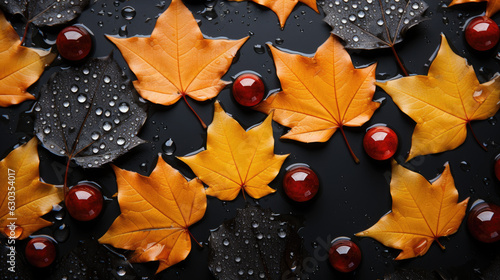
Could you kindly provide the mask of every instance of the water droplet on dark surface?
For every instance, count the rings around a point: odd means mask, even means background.
[[[65,224],[61,224],[55,231],[54,229],[53,235],[54,239],[58,242],[65,242],[69,237],[70,231],[69,227]]]
[[[468,172],[469,172],[471,167],[469,163],[465,161],[461,161],[460,163],[460,167],[463,171]]]
[[[123,17],[127,20],[131,20],[135,17],[136,13],[136,9],[130,6],[125,6],[127,7],[122,8],[121,13]]]
[[[254,44],[254,48],[253,46],[255,52],[258,54],[264,54],[265,52],[265,48],[264,46],[260,44],[256,44],[255,46]]]
[[[118,32],[119,36],[124,37],[128,35],[127,25],[122,25],[124,26],[121,26]]]
[[[174,142],[170,137],[162,146],[162,148],[165,154],[167,155],[171,155],[175,152],[176,148],[176,146]]]

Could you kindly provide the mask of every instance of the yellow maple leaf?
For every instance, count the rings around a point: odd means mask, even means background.
[[[272,10],[278,17],[281,27],[283,28],[285,24],[287,19],[294,8],[298,2],[301,2],[308,6],[315,11],[319,13],[317,6],[317,0],[249,0],[266,7]],[[231,0],[240,2],[245,0]]]
[[[500,107],[500,79],[498,75],[488,82],[480,84],[472,67],[468,65],[465,59],[455,54],[451,49],[444,35],[442,35],[442,43],[437,55],[431,65],[427,76],[419,75],[401,78],[384,82],[377,82],[377,85],[384,89],[392,98],[399,108],[408,115],[417,123],[412,136],[412,144],[407,161],[416,156],[442,152],[454,149],[464,142],[467,134],[467,125],[474,120],[483,120],[495,115]]]
[[[160,264],[157,273],[185,259],[191,250],[190,234],[188,227],[198,221],[204,216],[207,204],[204,187],[199,179],[188,181],[180,173],[165,162],[159,154],[157,166],[148,177],[113,166],[116,175],[118,187],[118,202],[120,206],[121,213],[99,242],[109,244],[115,247],[134,251],[130,262],[145,262],[158,260]]]
[[[263,123],[246,131],[235,120],[225,113],[220,105],[216,102],[213,122],[207,129],[207,149],[197,154],[178,158],[188,165],[201,180],[208,185],[207,194],[223,200],[234,200],[240,191],[244,191],[252,197],[257,199],[274,192],[268,185],[277,175],[284,161],[288,155],[275,155],[273,151],[274,147],[274,141],[272,131],[272,116],[268,117]]]
[[[2,188],[0,188],[0,231],[6,236],[12,236],[21,239],[27,238],[32,233],[44,227],[52,225],[52,223],[41,218],[41,216],[51,211],[54,205],[60,203],[63,199],[63,193],[62,188],[57,188],[53,185],[42,182],[39,176],[39,160],[37,147],[39,142],[34,138],[27,143],[15,149],[5,158],[0,163],[0,182],[2,182]],[[15,223],[16,228],[12,227],[6,227]]]
[[[27,88],[37,81],[40,76],[43,72],[46,65],[51,63],[56,56],[52,53],[35,50],[21,46],[21,42],[15,30],[6,19],[3,13],[0,10],[0,106],[5,107],[21,103],[26,100],[32,100],[36,98],[27,92]]]
[[[325,142],[339,129],[345,138],[343,126],[355,127],[360,126],[370,119],[374,112],[381,104],[371,100],[375,91],[375,72],[376,64],[363,68],[355,69],[349,56],[339,41],[335,39],[332,34],[318,49],[313,58],[281,51],[271,46],[274,61],[283,91],[270,96],[254,109],[267,113],[274,111],[273,120],[292,129],[281,138],[305,142]],[[356,161],[358,161],[351,149],[348,145],[350,151]]]
[[[191,13],[184,5],[181,0],[173,0],[169,7],[158,19],[155,27],[150,37],[134,37],[123,39],[107,36],[119,49],[138,80],[134,82],[134,86],[142,97],[154,103],[165,105],[172,105],[181,98],[186,99],[186,95],[198,101],[203,101],[215,97],[229,82],[220,79],[225,74],[238,50],[248,37],[238,40],[208,39],[204,38],[195,19]]]
[[[459,4],[470,3],[487,2],[486,14],[485,15],[490,18],[496,13],[500,10],[500,0],[454,0],[447,6],[451,6]]]
[[[402,250],[396,260],[411,258],[424,255],[435,240],[439,243],[438,238],[451,235],[457,231],[464,217],[469,197],[458,204],[458,193],[448,164],[445,165],[445,169],[438,179],[431,183],[418,173],[409,170],[393,161],[390,189],[392,200],[392,211],[384,216],[374,225],[368,229],[355,235],[374,238],[386,246]]]

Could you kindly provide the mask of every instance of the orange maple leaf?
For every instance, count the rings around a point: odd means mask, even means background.
[[[424,255],[435,240],[444,249],[437,238],[451,235],[457,231],[464,217],[469,197],[458,204],[458,193],[448,164],[445,165],[445,169],[439,177],[431,183],[422,176],[399,165],[393,161],[390,189],[392,200],[392,211],[384,216],[374,225],[368,229],[355,235],[374,238],[386,246],[402,250],[396,260],[411,258]]]
[[[498,75],[488,82],[480,84],[472,67],[468,65],[465,59],[455,54],[451,49],[444,35],[442,35],[442,43],[437,55],[431,65],[427,76],[419,75],[392,80],[385,82],[377,82],[378,86],[382,87],[392,98],[399,108],[413,119],[417,124],[412,136],[412,144],[407,161],[416,156],[441,152],[454,149],[466,141],[467,127],[474,120],[483,120],[495,115],[500,107],[500,79]]]
[[[490,18],[496,13],[500,10],[500,0],[454,0],[447,6],[451,6],[459,4],[470,3],[475,3],[482,2],[486,1],[487,3],[486,13],[485,15]]]
[[[157,273],[185,259],[191,250],[190,234],[188,227],[201,219],[204,215],[207,203],[204,187],[199,179],[188,181],[176,170],[166,163],[159,154],[157,166],[148,177],[113,166],[117,178],[118,190],[118,202],[120,206],[121,213],[99,242],[109,244],[115,247],[134,251],[130,261],[135,262],[145,262],[158,260],[160,262]]]
[[[46,65],[51,63],[55,56],[51,53],[32,49],[21,46],[21,42],[18,35],[14,29],[6,19],[3,13],[0,10],[0,102],[0,106],[5,107],[21,103],[26,100],[32,100],[36,98],[27,92],[27,88],[38,80],[38,79],[43,72]]]
[[[272,10],[278,17],[280,24],[281,28],[283,28],[285,24],[287,19],[294,8],[298,2],[301,2],[308,6],[318,13],[319,13],[317,6],[317,0],[249,0],[266,7]],[[240,2],[246,0],[231,0],[234,1]]]
[[[30,236],[34,232],[44,227],[52,225],[52,223],[41,218],[41,216],[51,211],[54,205],[60,203],[63,199],[63,193],[62,188],[57,188],[53,185],[42,182],[39,176],[39,160],[37,147],[39,142],[34,138],[27,143],[15,149],[5,158],[0,163],[0,181],[3,185],[0,189],[0,230],[5,236],[23,239]],[[15,227],[7,226],[15,224]]]
[[[291,127],[290,131],[281,138],[305,142],[325,142],[339,129],[345,138],[343,127],[348,126],[354,127],[362,125],[369,120],[381,103],[371,101],[375,90],[375,72],[376,64],[363,68],[355,69],[348,54],[339,41],[335,39],[332,35],[317,51],[313,58],[281,51],[271,46],[274,61],[283,91],[272,95],[255,108],[258,110],[267,113],[274,111],[274,120],[285,126]],[[348,147],[356,162],[358,161],[348,144]]]
[[[240,191],[244,191],[252,197],[257,199],[274,192],[267,184],[275,178],[288,155],[275,155],[273,151],[274,147],[274,141],[272,131],[272,117],[268,117],[263,123],[246,131],[235,120],[225,113],[220,105],[216,102],[213,122],[207,129],[207,149],[195,155],[178,158],[188,165],[201,180],[208,185],[207,194],[223,200],[234,200]]]
[[[172,105],[182,97],[187,102],[186,95],[198,101],[203,101],[215,97],[229,82],[220,79],[225,74],[238,50],[248,37],[237,40],[209,39],[204,38],[195,19],[191,13],[184,5],[181,0],[173,0],[167,10],[158,18],[155,28],[150,37],[134,37],[123,39],[107,36],[119,49],[138,80],[134,82],[134,86],[142,97],[154,103],[165,105]],[[200,118],[200,122],[204,125]]]

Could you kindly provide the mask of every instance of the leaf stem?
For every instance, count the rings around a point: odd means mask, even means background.
[[[439,245],[442,250],[445,250],[446,249],[444,245],[441,244],[437,238],[435,240],[438,245]]]
[[[193,240],[199,247],[203,248],[203,244],[199,243],[190,231],[186,229],[186,230],[189,234],[190,236]]]
[[[339,128],[344,139],[348,149],[356,164],[359,164],[360,162],[359,160],[354,153],[347,139],[343,129],[343,126],[339,126],[341,127]]]
[[[25,39],[26,38],[30,23],[31,23],[31,21],[27,21],[26,26],[25,24],[24,33],[20,44],[22,47],[23,43],[24,45]]]
[[[470,121],[468,121],[467,124],[469,127],[474,138],[479,145],[486,151],[488,151],[487,147],[486,147],[482,144],[481,143],[474,132],[474,130],[472,128]]]
[[[188,101],[186,97],[186,94],[182,93],[182,96],[184,100],[188,106],[198,119],[204,129],[208,128],[207,127],[206,125],[201,118],[195,111],[191,106]]]
[[[68,157],[68,158],[66,167],[65,172],[63,188],[64,197],[66,197],[66,195],[69,190],[68,183],[67,185],[68,177],[69,168],[71,160],[71,156]]]
[[[405,76],[409,76],[409,75],[405,67],[396,51],[393,44],[390,47],[392,51],[398,65],[402,71],[404,75]]]

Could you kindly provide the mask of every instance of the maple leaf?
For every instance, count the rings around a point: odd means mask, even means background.
[[[384,89],[392,98],[399,108],[408,115],[417,123],[412,136],[412,144],[407,161],[416,156],[442,152],[456,148],[465,141],[467,131],[466,127],[472,120],[483,120],[495,115],[500,107],[500,79],[498,75],[488,82],[480,84],[472,67],[468,65],[465,59],[455,54],[451,49],[444,35],[442,35],[442,42],[437,55],[431,65],[427,76],[419,75],[382,82],[377,82],[377,85]]]
[[[254,279],[250,277],[237,278],[238,271],[253,271],[254,275],[260,279],[278,280],[283,279],[295,279],[302,275],[304,268],[303,263],[307,254],[304,248],[302,240],[297,231],[302,225],[297,218],[290,215],[278,215],[267,209],[263,209],[259,206],[248,205],[243,209],[237,209],[236,217],[226,221],[216,229],[211,230],[209,241],[209,261],[208,266],[213,275],[218,279]]]
[[[107,36],[119,49],[138,80],[133,83],[140,95],[151,102],[170,106],[182,98],[187,102],[186,95],[198,101],[208,100],[216,96],[229,82],[220,80],[230,66],[233,58],[241,46],[249,37],[238,40],[208,39],[204,38],[195,19],[191,13],[184,5],[181,0],[173,0],[167,10],[158,18],[155,28],[150,37],[134,37],[123,39]],[[206,127],[201,119],[197,116],[204,127]]]
[[[204,215],[207,204],[204,186],[198,178],[188,181],[180,173],[165,162],[159,154],[156,167],[148,177],[113,166],[116,175],[118,187],[118,202],[120,206],[121,213],[108,230],[98,241],[115,247],[134,251],[129,261],[138,262],[160,261],[157,273],[185,259],[191,250],[190,233],[187,228],[201,219]]]
[[[274,145],[272,130],[272,116],[267,117],[263,123],[246,131],[235,120],[225,113],[220,104],[216,102],[213,122],[207,129],[207,149],[197,154],[178,158],[187,164],[202,181],[208,185],[207,194],[223,200],[234,200],[240,191],[244,191],[252,197],[257,199],[274,192],[267,184],[271,182],[278,173],[284,161],[288,155],[275,155],[273,151]]]
[[[97,167],[110,162],[134,147],[145,142],[136,135],[147,117],[143,106],[138,99],[137,93],[117,63],[111,57],[90,59],[78,67],[72,67],[56,72],[42,89],[40,99],[35,107],[36,116],[35,123],[35,132],[45,148],[56,155],[68,157],[68,162],[73,159],[77,164],[85,168]]]
[[[55,56],[54,54],[35,50],[21,46],[21,42],[16,32],[6,19],[3,13],[0,10],[0,59],[1,63],[0,72],[0,106],[5,107],[12,105],[18,104],[26,100],[32,100],[36,98],[27,92],[28,87],[38,80],[38,79],[43,72],[46,65],[51,63]]]
[[[374,112],[381,104],[371,100],[375,91],[375,72],[376,64],[363,68],[354,68],[349,56],[341,44],[331,35],[318,49],[314,57],[306,57],[301,55],[284,52],[270,46],[283,91],[272,95],[256,107],[257,110],[267,113],[274,111],[273,120],[292,129],[281,138],[290,139],[302,142],[325,142],[339,129],[345,138],[343,127],[348,126],[355,127],[360,126],[370,119]],[[356,162],[358,161],[348,144],[348,147]]]
[[[296,5],[300,2],[308,6],[315,11],[319,13],[316,0],[249,0],[266,7],[272,10],[278,17],[280,24],[281,28],[283,28],[285,24],[287,19]],[[247,0],[231,0],[234,1],[241,2]]]
[[[499,11],[500,11],[500,0],[454,0],[447,6],[451,6],[459,4],[470,3],[475,3],[482,2],[486,1],[487,3],[486,13],[485,15],[490,18]]]
[[[32,23],[37,26],[51,26],[65,23],[75,19],[90,2],[90,0],[44,0],[33,1],[27,0],[4,0],[0,2],[0,7],[12,14],[22,14],[28,21],[28,23]]]
[[[393,161],[392,166],[392,178],[390,184],[390,190],[392,198],[392,211],[384,216],[374,225],[368,229],[355,235],[374,238],[386,246],[402,250],[396,260],[411,258],[424,255],[435,240],[439,243],[438,238],[451,235],[457,231],[464,217],[469,197],[458,204],[458,193],[448,164],[446,164],[443,173],[431,183],[421,175],[407,169]]]
[[[332,33],[343,39],[346,43],[346,48],[351,49],[368,49],[391,48],[398,64],[406,76],[408,76],[407,72],[395,50],[394,45],[402,41],[403,37],[407,30],[424,20],[422,15],[429,6],[422,0],[389,0],[383,1],[379,0],[371,1],[358,0],[342,1],[337,1],[329,0],[322,3],[322,7],[326,15],[324,20],[333,28]]]
[[[34,138],[27,143],[15,149],[5,158],[0,163],[0,180],[3,185],[0,189],[0,231],[7,236],[11,236],[11,228],[6,227],[14,222],[17,227],[14,231],[16,234],[16,238],[23,239],[28,237],[34,232],[44,227],[52,225],[52,223],[41,218],[41,216],[51,211],[53,206],[61,202],[63,198],[62,188],[57,188],[52,185],[41,181],[39,175],[39,160],[37,147],[39,142]],[[15,199],[15,204],[12,204],[13,199]]]

